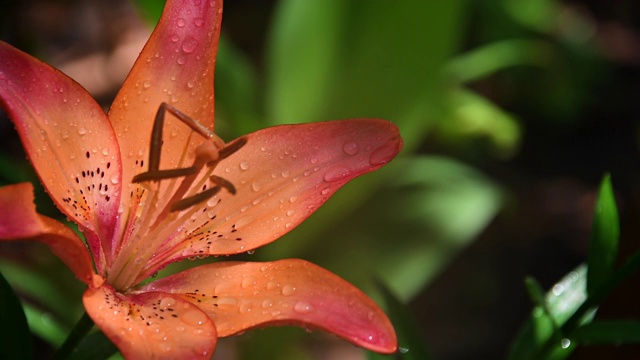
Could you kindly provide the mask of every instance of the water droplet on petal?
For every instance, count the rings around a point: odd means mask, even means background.
[[[195,18],[193,21],[193,22],[196,27],[200,27],[204,24],[204,20],[201,18]]]
[[[78,130],[78,134],[81,135],[85,135],[87,132],[86,128],[82,127],[79,127]]]
[[[146,89],[150,87],[151,85],[151,81],[148,80],[143,82],[143,87]]]
[[[370,154],[369,163],[374,166],[384,165],[388,162],[394,157],[397,152],[397,146],[395,141],[389,141],[376,149]]]
[[[207,321],[207,316],[201,311],[197,310],[192,310],[184,313],[181,317],[184,322],[190,325],[200,325]]]
[[[181,49],[186,53],[192,53],[196,48],[198,44],[197,40],[193,37],[192,36],[188,36],[183,40]]]
[[[350,173],[348,169],[344,167],[336,167],[327,171],[324,176],[324,181],[329,182],[333,182],[341,180],[347,177]]]
[[[181,18],[180,17],[177,21],[177,26],[180,27],[184,27],[186,23],[185,19]]]
[[[249,168],[249,162],[245,160],[244,160],[240,162],[239,166],[241,170],[248,170]]]
[[[282,295],[286,296],[290,296],[291,295],[295,292],[296,288],[293,286],[288,284],[284,286],[283,287],[281,291]]]
[[[314,309],[313,308],[310,304],[306,302],[300,301],[301,302],[297,302],[294,306],[294,311],[299,312],[297,313],[305,314],[310,312]]]
[[[258,182],[257,181],[252,183],[252,189],[255,191],[259,191],[262,187],[262,185]]]
[[[359,147],[357,143],[353,142],[346,142],[343,146],[343,151],[348,155],[356,155],[359,151]]]
[[[246,289],[250,287],[255,285],[257,282],[255,278],[251,276],[250,276],[243,279],[241,284],[242,288]]]
[[[328,188],[324,188],[321,192],[322,195],[327,195],[330,191],[330,189]]]

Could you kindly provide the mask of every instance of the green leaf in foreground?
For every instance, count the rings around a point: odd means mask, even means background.
[[[0,346],[0,359],[29,359],[33,358],[32,347],[32,340],[26,318],[19,299],[2,274],[0,272],[0,319],[2,319],[2,323],[0,327],[0,337],[2,340],[2,346]]]
[[[86,360],[107,359],[119,351],[108,338],[101,332],[97,331],[89,335],[83,339],[75,350],[69,355],[69,360]]]
[[[611,183],[610,176],[606,175],[602,181],[595,207],[591,238],[589,249],[588,262],[587,285],[587,291],[589,295],[593,295],[594,291],[613,273],[615,260],[617,254],[619,237],[619,225],[618,214],[614,195]]]
[[[534,308],[530,318],[523,327],[511,347],[507,359],[519,360],[538,359],[542,351],[547,353],[546,359],[562,359],[568,357],[575,345],[555,330],[566,322],[587,299],[586,286],[587,269],[585,265],[581,265],[566,275],[548,291],[544,299],[546,310],[539,305]],[[594,313],[590,312],[581,319],[583,323],[591,320]],[[545,348],[551,343],[553,348]]]
[[[405,360],[425,360],[429,358],[426,350],[419,333],[417,325],[414,320],[410,310],[407,305],[403,303],[380,281],[376,282],[378,290],[382,293],[384,304],[391,321],[394,325],[398,337],[399,351],[394,358]],[[368,360],[379,360],[388,359],[391,357],[370,352]]]

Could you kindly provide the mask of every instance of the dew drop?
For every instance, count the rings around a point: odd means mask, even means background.
[[[146,89],[150,87],[151,87],[151,81],[148,80],[143,82],[143,87]]]
[[[257,282],[255,278],[251,276],[250,276],[243,279],[241,284],[242,288],[246,289],[250,287],[255,285]]]
[[[202,312],[197,310],[192,310],[184,313],[181,317],[184,322],[190,325],[199,325],[203,324],[206,320],[207,319],[206,315]]]
[[[263,309],[264,308],[269,308],[273,306],[273,301],[270,299],[264,299],[261,305]]]
[[[179,40],[179,36],[174,34],[175,35],[170,36],[170,40],[173,42],[177,42]]]
[[[292,203],[297,202],[295,201],[299,198],[296,196],[292,196],[289,198],[289,202]]]
[[[330,189],[328,188],[324,188],[323,190],[322,188],[321,194],[323,195],[327,195],[330,191]]]
[[[369,163],[374,166],[384,165],[388,162],[397,154],[398,148],[395,141],[389,141],[382,145],[373,151],[370,155],[369,159]]]
[[[290,175],[290,171],[286,170],[285,170],[281,172],[282,177],[288,177]]]
[[[325,182],[333,182],[341,180],[347,177],[350,173],[348,169],[344,167],[336,167],[329,170],[325,173],[324,178],[323,178]]]
[[[112,184],[118,184],[119,182],[119,176],[117,175],[112,175],[111,180]]]
[[[186,53],[192,53],[196,48],[198,44],[197,40],[193,37],[192,36],[188,36],[183,40],[181,48]]]
[[[181,65],[185,64],[186,60],[184,56],[179,56],[177,60],[177,62],[180,66]]]
[[[177,21],[177,26],[180,27],[184,27],[186,23],[185,19],[181,18],[180,17]]]
[[[292,216],[294,214],[294,210],[288,210],[286,214],[288,216]]]
[[[106,156],[109,154],[109,149],[107,148],[103,148],[102,150],[102,154]]]
[[[251,303],[244,303],[240,305],[239,310],[240,313],[246,313],[251,311],[252,307]]]
[[[295,292],[296,288],[293,286],[288,284],[284,286],[283,287],[281,291],[282,295],[286,296],[290,296],[291,295]]]
[[[87,132],[86,128],[82,127],[79,127],[78,130],[78,134],[81,135],[85,135]]]
[[[237,305],[237,299],[233,297],[222,297],[224,298],[219,298],[217,302],[218,305]]]
[[[164,341],[163,341],[159,343],[159,347],[161,351],[167,353],[171,351],[172,349],[171,343],[168,343],[165,337]]]
[[[359,151],[359,146],[354,142],[346,142],[343,146],[343,151],[348,155],[356,155]]]
[[[193,21],[194,25],[197,27],[201,27],[204,23],[204,19],[200,18],[195,18]]]
[[[257,192],[258,191],[262,188],[262,183],[261,185],[258,181],[252,183],[252,189]]]
[[[278,283],[273,281],[271,281],[267,283],[266,288],[268,290],[274,290],[278,288]]]
[[[239,166],[241,170],[245,170],[245,171],[249,169],[249,162],[245,160],[244,160],[240,162]]]
[[[297,302],[294,306],[294,311],[295,311],[301,314],[305,314],[310,312],[314,309],[313,308],[310,304],[306,302],[300,301],[301,302]]]

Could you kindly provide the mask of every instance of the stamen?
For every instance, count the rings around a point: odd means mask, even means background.
[[[221,186],[215,186],[189,197],[179,200],[172,204],[170,210],[171,212],[180,211],[187,209],[195,205],[212,197],[218,193],[222,188]]]
[[[229,181],[221,177],[215,175],[211,175],[209,179],[219,187],[222,187],[226,189],[233,195],[237,194],[236,193],[236,189],[234,185]]]
[[[220,148],[219,155],[219,160],[225,159],[242,148],[247,142],[247,141],[246,137],[241,137],[230,143],[221,149]]]
[[[149,171],[135,175],[132,180],[132,183],[138,183],[146,181],[157,181],[165,179],[187,176],[192,175],[198,172],[199,168],[193,167],[164,170]]]

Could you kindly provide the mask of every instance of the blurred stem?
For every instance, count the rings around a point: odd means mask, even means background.
[[[62,345],[56,352],[53,357],[54,360],[60,360],[68,358],[69,356],[77,346],[80,342],[88,333],[93,327],[94,323],[85,311],[82,316],[76,324],[65,341]]]
[[[640,251],[636,251],[619,270],[615,272],[590,296],[586,300],[576,311],[559,329],[559,334],[566,334],[570,337],[572,332],[581,325],[581,321],[588,312],[593,310],[597,306],[616,288],[640,267]],[[538,354],[537,359],[547,359],[549,354],[556,348],[556,337],[552,337],[545,343]]]

